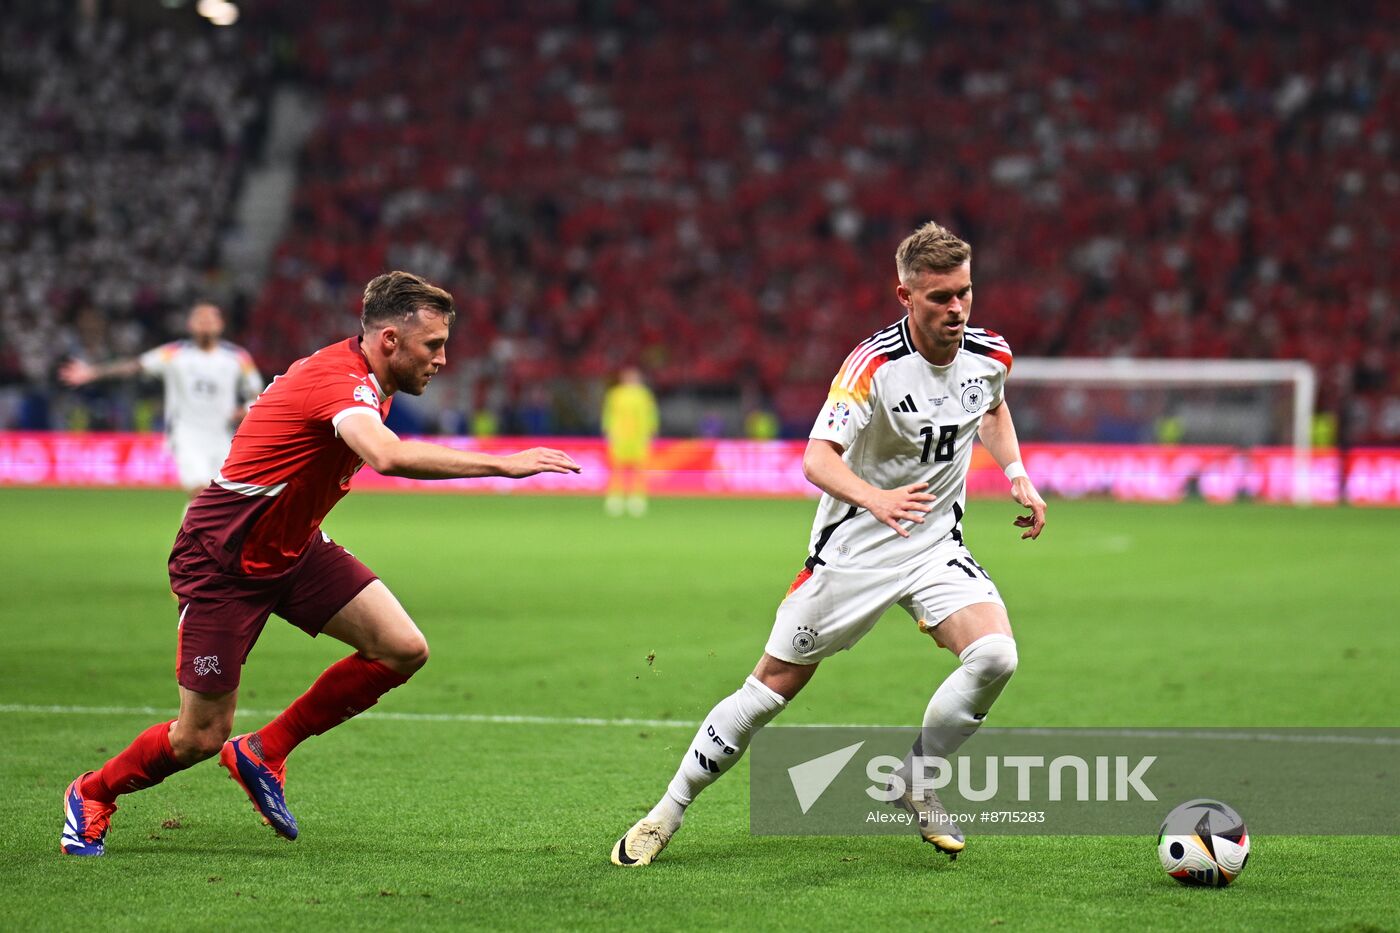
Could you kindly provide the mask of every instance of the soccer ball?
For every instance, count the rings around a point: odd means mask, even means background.
[[[1247,863],[1251,842],[1244,821],[1232,808],[1218,801],[1198,798],[1178,806],[1169,813],[1160,830],[1158,841],[1158,855],[1164,869],[1180,883],[1190,886],[1224,887],[1236,879]]]

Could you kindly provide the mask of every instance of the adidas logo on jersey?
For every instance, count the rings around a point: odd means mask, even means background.
[[[897,405],[891,408],[892,411],[900,413],[917,413],[918,409],[911,396],[906,394],[905,398]]]

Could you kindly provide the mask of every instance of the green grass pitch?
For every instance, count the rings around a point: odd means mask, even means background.
[[[748,835],[746,763],[702,797],[663,858],[646,871],[609,865],[609,846],[660,794],[702,713],[740,682],[760,653],[778,601],[802,559],[813,504],[800,501],[658,500],[646,520],[606,519],[597,499],[353,495],[330,516],[328,531],[381,574],[427,633],[434,656],[422,673],[368,715],[304,745],[291,760],[288,797],[303,826],[297,843],[275,839],[213,761],[121,801],[103,860],[60,857],[61,790],[174,707],[175,616],[164,565],[182,503],[178,493],[0,490],[2,601],[0,605],[0,890],[7,929],[739,929],[1400,929],[1396,838],[1257,837],[1247,872],[1228,890],[1181,889],[1158,868],[1151,825],[1138,838],[976,837],[953,864],[913,838],[759,838]],[[1036,543],[1018,541],[1012,502],[976,501],[968,511],[968,542],[1008,598],[1022,665],[993,713],[994,725],[1397,726],[1400,580],[1393,511],[1052,502],[1046,535]],[[853,651],[831,660],[779,723],[916,723],[932,690],[953,663],[895,611]],[[256,728],[345,650],[272,620],[244,673],[240,728]],[[674,720],[686,727],[486,721],[486,716]]]

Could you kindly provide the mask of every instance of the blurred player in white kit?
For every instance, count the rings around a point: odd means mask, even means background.
[[[95,365],[76,359],[61,367],[60,377],[68,386],[79,387],[100,379],[148,375],[164,381],[164,402],[167,442],[177,466],[180,484],[193,498],[214,479],[227,455],[235,427],[245,413],[247,404],[260,394],[265,385],[247,350],[222,340],[224,321],[221,310],[213,304],[199,303],[191,309],[187,323],[190,339],[168,342],[137,357]]]

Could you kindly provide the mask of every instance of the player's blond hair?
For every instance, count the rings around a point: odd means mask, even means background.
[[[366,332],[376,327],[405,322],[422,308],[442,315],[449,326],[455,322],[456,315],[454,302],[450,293],[411,273],[400,271],[394,271],[377,276],[368,283],[363,296],[362,311],[362,325]]]
[[[953,271],[971,258],[971,246],[937,223],[930,220],[918,228],[901,242],[895,255],[899,280],[907,284],[917,273],[925,271],[941,274]]]

